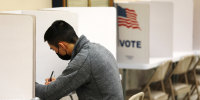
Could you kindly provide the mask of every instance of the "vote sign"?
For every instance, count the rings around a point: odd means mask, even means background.
[[[149,59],[149,35],[149,5],[132,3],[120,3],[116,5],[117,11],[117,15],[118,15],[117,19],[118,25],[118,37],[117,44],[118,42],[117,51],[117,57],[118,63],[133,64],[133,63],[138,64],[143,63],[141,64],[148,63]]]

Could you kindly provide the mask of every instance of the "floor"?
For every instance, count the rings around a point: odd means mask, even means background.
[[[197,93],[195,92],[194,91],[193,95],[190,96],[190,100],[197,100]],[[185,94],[179,96],[178,95],[177,100],[184,100],[184,98]],[[129,97],[130,99],[130,96],[128,96],[127,95],[126,100],[128,100]],[[172,100],[170,97],[169,100]],[[149,99],[145,99],[143,100],[147,100]],[[187,99],[186,98],[186,100],[187,100]]]
[[[195,91],[192,96],[191,95],[190,100],[197,100],[197,93]],[[63,97],[62,99],[59,100],[72,100],[69,96],[65,96],[67,97]],[[183,99],[185,95],[184,94],[179,96],[178,95],[178,100],[183,100]],[[74,100],[78,100],[78,98],[76,94],[74,94],[72,95],[73,99]],[[127,99],[126,100],[128,100],[129,97],[130,99],[130,96],[126,96]],[[171,98],[168,100],[173,100]],[[147,100],[146,98],[145,100]]]

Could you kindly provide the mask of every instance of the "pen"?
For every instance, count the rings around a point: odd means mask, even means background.
[[[50,83],[52,80],[52,76],[54,72],[53,70],[50,77]]]

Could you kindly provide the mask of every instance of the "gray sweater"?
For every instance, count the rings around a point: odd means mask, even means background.
[[[111,53],[104,47],[98,44],[93,43],[89,42],[85,36],[81,36],[76,43],[74,49],[72,53],[72,57],[68,65],[68,66],[56,80],[56,81],[52,82],[48,85],[44,85],[38,84],[36,82],[36,96],[41,98],[43,100],[58,100],[73,91],[77,91],[76,92],[78,96],[79,100],[123,100],[123,94],[120,80],[119,75],[119,73],[116,60],[115,59]]]

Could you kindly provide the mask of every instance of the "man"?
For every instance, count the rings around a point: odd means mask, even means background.
[[[47,80],[46,85],[36,84],[36,96],[41,98],[43,100],[59,100],[59,99],[73,91],[77,91],[76,92],[80,100],[123,100],[123,96],[121,84],[119,77],[119,73],[116,60],[110,52],[105,48],[101,45],[89,42],[86,37],[82,35],[79,39],[73,28],[67,23],[63,21],[59,20],[56,21],[49,27],[44,36],[44,40],[47,41],[51,49],[54,50],[59,57],[64,60],[70,60],[69,64],[59,77],[54,81],[50,82]]]

